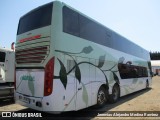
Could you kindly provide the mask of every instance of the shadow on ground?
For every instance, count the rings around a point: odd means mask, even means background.
[[[66,112],[59,114],[53,114],[41,112],[34,110],[33,110],[29,108],[18,111],[16,112],[21,113],[40,113],[42,114],[42,118],[43,117],[58,119],[73,119],[71,120],[77,119],[75,120],[80,119],[91,119],[95,117],[99,114],[103,114],[108,112],[109,110],[122,104],[143,94],[145,94],[151,90],[151,88],[147,89],[145,89],[128,95],[120,98],[118,102],[113,104],[107,103],[104,107],[100,108],[98,108],[94,106],[81,110],[77,111]]]
[[[0,107],[7,106],[5,105],[10,105],[15,103],[14,100],[14,98],[8,98],[6,99],[0,99]]]

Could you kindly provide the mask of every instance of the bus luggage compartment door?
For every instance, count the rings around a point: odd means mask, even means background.
[[[44,91],[44,70],[42,69],[43,70],[39,69],[33,69],[19,70],[20,69],[16,70],[16,92],[20,93],[24,95],[38,97],[43,97]]]

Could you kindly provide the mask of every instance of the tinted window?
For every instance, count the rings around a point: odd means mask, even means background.
[[[148,52],[143,49],[137,45],[133,43],[125,38],[113,32],[107,28],[82,15],[75,11],[68,8],[69,7],[64,6],[63,9],[63,32],[69,33],[69,34],[80,37],[87,40],[100,44],[126,53],[129,54],[145,59],[150,60]],[[113,36],[114,34],[114,38]]]
[[[79,19],[80,23],[80,37],[91,41],[97,43],[104,45],[108,44],[107,43],[105,39],[106,35],[105,37],[105,29],[100,25],[91,20],[89,20],[89,19],[85,17],[80,15]]]
[[[63,8],[63,32],[65,32],[75,36],[77,36],[90,41],[104,45],[111,45],[110,38],[111,38],[111,34],[107,31],[106,32],[105,28],[91,20],[81,15],[65,6]],[[107,42],[108,40],[108,44]]]
[[[53,3],[49,3],[51,4],[48,4],[39,8],[35,9],[35,10],[30,12],[26,15],[20,19],[19,24],[18,30],[17,34],[21,34],[28,31],[43,27],[47,26],[51,24],[52,10]]]
[[[79,17],[78,13],[66,7],[63,7],[63,31],[70,34],[77,36],[79,36],[79,22],[78,15]]]
[[[147,68],[145,67],[137,66],[126,64],[119,63],[118,66],[119,72],[122,79],[137,78],[144,77],[148,77],[148,75]]]
[[[6,54],[4,52],[0,52],[0,62],[5,62],[5,58]]]

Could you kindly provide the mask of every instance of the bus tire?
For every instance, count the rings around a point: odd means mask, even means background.
[[[110,103],[114,103],[117,102],[120,96],[120,90],[119,85],[115,84],[112,89],[112,93],[109,97],[109,101]]]
[[[107,89],[106,91],[105,87],[101,86],[98,91],[97,98],[97,105],[95,106],[100,107],[101,107],[105,105],[107,101]]]
[[[146,89],[150,88],[149,87],[149,83],[147,79],[146,81]]]

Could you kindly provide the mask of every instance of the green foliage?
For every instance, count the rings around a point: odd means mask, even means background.
[[[154,52],[150,52],[150,54],[151,60],[160,60],[160,52],[156,52],[158,51]]]

